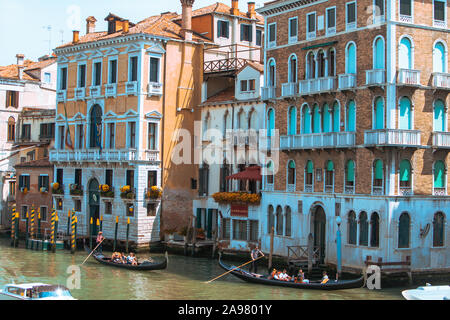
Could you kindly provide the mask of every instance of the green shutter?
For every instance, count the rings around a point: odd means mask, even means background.
[[[410,177],[411,169],[410,162],[407,160],[402,160],[400,163],[400,181],[410,181]]]
[[[289,168],[294,169],[295,169],[295,163],[292,159],[290,162],[289,160]]]
[[[196,228],[201,228],[201,215],[202,217],[201,213],[202,209],[201,208],[197,208],[196,221]]]
[[[347,163],[347,181],[350,182],[354,182],[354,162],[353,160],[349,160]]]
[[[327,164],[327,171],[333,171],[334,169],[334,164],[330,159]]]
[[[375,179],[383,179],[383,164],[381,160],[376,160],[375,167]]]
[[[317,105],[314,107],[313,122],[313,133],[320,133],[320,126],[321,122],[320,118],[320,111],[318,106]]]
[[[330,124],[331,122],[331,116],[329,108],[327,104],[324,104],[324,109],[323,126],[323,131],[326,132],[331,132]]]
[[[212,224],[213,218],[212,220],[213,214],[213,209],[208,209],[207,214],[207,225],[206,229],[207,233],[207,238],[210,239],[212,238]]]
[[[307,165],[307,173],[313,173],[313,164],[311,160],[308,160]]]
[[[445,167],[443,162],[439,160],[434,165],[434,187],[437,188],[444,188],[445,182],[445,174],[444,176],[445,171]]]
[[[339,107],[337,103],[334,104],[333,113],[333,131],[335,132],[339,132],[340,130],[340,118]]]

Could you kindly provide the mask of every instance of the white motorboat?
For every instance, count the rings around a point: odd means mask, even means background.
[[[76,300],[72,296],[70,292],[65,286],[59,285],[50,285],[42,283],[25,283],[21,284],[8,284],[3,287],[0,291],[0,300]]]
[[[402,294],[406,300],[450,300],[450,285],[446,285],[434,286],[427,284],[426,286],[422,286],[415,289],[406,290],[402,291]]]

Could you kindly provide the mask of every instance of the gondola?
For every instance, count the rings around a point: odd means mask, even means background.
[[[320,281],[316,282],[306,283],[298,283],[287,281],[269,279],[265,276],[256,276],[242,269],[238,268],[230,272],[230,273],[244,281],[252,283],[268,285],[275,286],[288,287],[300,289],[332,290],[339,290],[344,289],[359,288],[363,286],[364,282],[364,278],[362,277],[356,279],[350,280],[340,280],[336,281],[330,279],[326,284],[321,284]],[[237,267],[228,265],[222,262],[219,257],[219,265],[225,270],[229,271]]]
[[[159,270],[167,268],[167,259],[165,256],[163,262],[154,262],[146,261],[139,263],[136,265],[117,263],[111,261],[111,258],[106,257],[102,254],[98,253],[93,253],[92,255],[96,261],[109,266],[126,269],[138,271],[153,270]],[[87,247],[85,247],[85,250],[90,253],[92,251]]]

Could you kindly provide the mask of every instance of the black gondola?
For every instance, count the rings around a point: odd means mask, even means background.
[[[139,263],[136,265],[117,263],[111,261],[111,258],[106,257],[102,254],[98,253],[94,253],[91,255],[95,258],[94,259],[101,263],[105,265],[121,268],[126,269],[139,271],[150,270],[158,270],[165,269],[167,266],[167,257],[166,259],[165,257],[163,262],[154,262],[146,261]],[[85,251],[91,252],[90,248],[85,247]]]
[[[298,283],[287,281],[269,279],[265,276],[258,277],[242,269],[238,268],[230,272],[230,273],[239,278],[247,282],[268,285],[294,288],[301,289],[331,290],[349,289],[354,288],[359,288],[363,286],[364,282],[364,278],[362,277],[356,279],[350,280],[340,280],[336,281],[330,279],[326,284],[321,284],[320,281],[316,282],[304,283]],[[222,262],[219,257],[219,265],[225,270],[229,271],[237,267],[228,265]]]

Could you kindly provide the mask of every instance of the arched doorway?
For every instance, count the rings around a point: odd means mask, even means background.
[[[314,247],[319,247],[320,259],[320,263],[324,263],[325,258],[326,238],[326,216],[323,208],[318,204],[312,211],[312,231],[314,242]]]
[[[95,236],[99,230],[95,230],[97,229],[96,224],[97,219],[99,219],[100,205],[99,183],[98,183],[97,179],[93,178],[89,183],[88,187],[89,193],[89,219],[88,224],[90,227],[90,219],[92,219],[93,220],[92,229],[88,231],[90,236]]]

